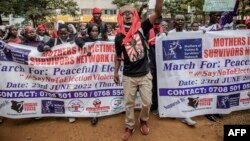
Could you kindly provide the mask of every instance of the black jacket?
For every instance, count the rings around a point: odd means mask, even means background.
[[[44,52],[44,46],[47,45],[51,48],[56,45],[59,45],[63,43],[60,38],[56,38],[56,39],[51,38],[47,43],[41,44],[38,46],[38,51],[40,52]],[[74,43],[74,38],[72,38],[68,37],[67,42],[69,42],[73,41]]]

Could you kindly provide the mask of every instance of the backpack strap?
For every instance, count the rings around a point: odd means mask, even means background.
[[[55,38],[54,46],[58,45],[57,44],[58,38]]]
[[[143,29],[141,27],[140,29],[139,27],[138,32],[141,36],[143,38],[141,39],[143,43],[146,47],[147,51],[146,56],[147,54],[146,58],[147,57],[149,64],[151,61],[149,57],[149,50],[150,48],[148,44],[144,35]]]
[[[146,46],[147,49],[151,49],[150,48],[147,42],[146,41],[146,36],[145,38],[143,30],[144,29],[140,28],[138,30],[142,36],[143,37],[143,41]]]

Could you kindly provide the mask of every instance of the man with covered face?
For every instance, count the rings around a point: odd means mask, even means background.
[[[122,137],[123,140],[128,140],[134,131],[135,125],[134,108],[135,96],[138,90],[141,97],[142,102],[142,106],[141,111],[139,118],[140,126],[140,130],[143,135],[149,134],[149,128],[147,122],[149,118],[149,112],[151,104],[152,94],[152,76],[150,72],[149,60],[148,53],[148,45],[145,39],[145,37],[153,26],[154,21],[161,16],[162,8],[162,4],[163,0],[156,0],[155,10],[146,20],[141,23],[140,18],[137,11],[133,6],[127,5],[123,7],[119,10],[118,17],[119,31],[115,38],[115,42],[116,56],[115,66],[114,79],[115,83],[120,83],[120,81],[118,72],[121,64],[121,60],[124,58],[123,80],[124,94],[125,107],[126,113],[125,121],[126,127]]]

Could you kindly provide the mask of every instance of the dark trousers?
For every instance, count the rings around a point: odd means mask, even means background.
[[[155,46],[150,46],[149,52],[150,64],[151,73],[153,77],[152,82],[153,87],[152,88],[152,100],[151,111],[153,110],[157,110],[158,108],[158,97],[157,82],[157,76],[156,61],[155,50]]]
[[[158,108],[158,98],[157,83],[157,75],[156,71],[152,72],[151,73],[153,77],[152,82],[153,87],[152,88],[152,99],[151,112],[153,110],[157,110]]]

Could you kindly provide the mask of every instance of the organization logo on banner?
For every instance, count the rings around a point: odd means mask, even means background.
[[[110,106],[101,106],[102,103],[100,99],[95,99],[92,104],[93,104],[93,107],[87,107],[86,110],[87,111],[91,113],[105,112],[109,112],[108,111],[110,108]]]
[[[113,98],[111,101],[112,112],[118,112],[124,110],[124,101],[123,97],[119,97],[121,98]]]
[[[211,106],[212,102],[213,102],[213,98],[203,98],[195,97],[197,98],[188,97],[188,106],[189,106],[196,109],[197,108],[207,106]]]
[[[29,102],[20,101],[16,101],[12,100],[11,103],[11,109],[17,112],[18,113],[28,113],[36,111],[37,107],[37,103],[36,102],[32,103],[31,102],[27,103]]]
[[[68,110],[73,113],[81,113],[84,109],[84,103],[80,100],[71,100],[68,105]]]
[[[240,99],[240,102],[245,105],[249,105],[250,103],[250,92],[248,92],[247,97],[243,98]]]
[[[217,96],[217,109],[227,109],[231,107],[239,106],[239,103],[240,95],[238,92],[237,94],[233,94],[224,96]]]
[[[165,106],[163,106],[165,110],[170,109],[176,106],[177,106],[183,102],[185,102],[185,98],[181,98]]]
[[[5,107],[11,103],[7,100],[6,100],[1,103],[0,104],[0,109],[4,108]]]
[[[42,100],[42,114],[64,114],[65,112],[65,110],[64,101],[48,100]]]
[[[163,43],[163,60],[173,60],[190,59],[195,59],[202,58],[202,39],[183,39],[181,40],[164,40]]]
[[[12,100],[11,103],[12,103],[11,108],[13,110],[19,113],[22,113],[23,109],[23,105],[24,101],[20,101],[20,102]]]

